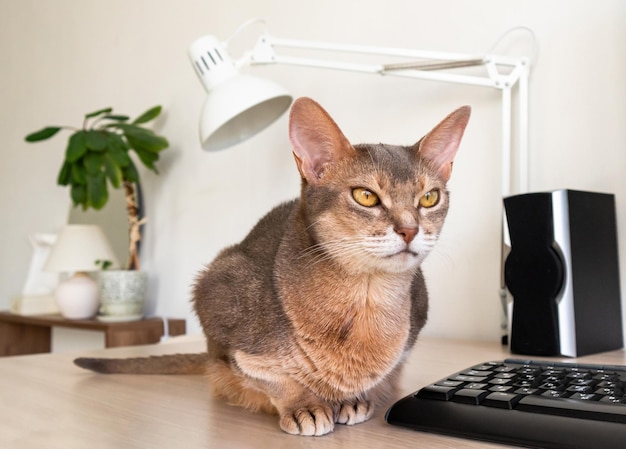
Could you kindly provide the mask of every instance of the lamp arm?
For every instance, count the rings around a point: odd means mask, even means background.
[[[256,65],[279,64],[375,74],[386,76],[395,76],[473,85],[503,89],[515,85],[524,71],[528,70],[528,59],[524,57],[516,58],[493,55],[483,55],[428,51],[408,49],[331,43],[327,42],[277,38],[264,33],[258,40],[253,50],[247,53],[238,61],[237,65]],[[388,64],[352,63],[326,59],[280,55],[276,50],[281,48],[355,54],[373,56],[383,56],[408,59],[407,62]],[[473,75],[445,72],[443,70],[471,66],[486,66],[486,73],[482,75]],[[505,67],[506,73],[500,69]]]

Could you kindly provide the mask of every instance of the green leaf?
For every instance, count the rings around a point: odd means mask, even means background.
[[[129,148],[122,138],[122,137],[114,133],[108,133],[109,144],[108,145],[108,154],[119,167],[125,167],[129,164],[130,160],[127,152]]]
[[[121,123],[113,123],[106,126],[116,128],[122,130],[131,147],[135,145],[140,146],[149,151],[159,151],[168,147],[169,143],[166,138],[156,135],[152,130],[131,124]]]
[[[135,119],[132,123],[135,124],[140,124],[148,122],[160,115],[162,108],[160,105],[151,108],[145,112]]]
[[[88,152],[83,159],[83,163],[85,167],[88,174],[90,175],[94,175],[102,172],[103,158],[102,153]]]
[[[109,154],[104,154],[104,164],[105,172],[111,183],[115,188],[119,188],[121,186],[122,174],[121,168],[116,164]]]
[[[154,164],[158,159],[159,157],[158,153],[153,152],[144,150],[141,148],[133,148],[136,153],[143,164],[145,166],[151,170],[158,174],[158,170]]]
[[[78,163],[74,163],[71,167],[71,172],[72,184],[85,185],[86,183],[86,171],[82,164]]]
[[[106,119],[118,121],[127,121],[131,118],[129,116],[121,115],[107,115],[102,118],[105,119]]]
[[[126,166],[122,168],[123,179],[132,182],[136,183],[139,182],[139,174],[137,169],[133,161],[129,158],[129,164]]]
[[[82,205],[84,210],[87,206],[86,202],[87,200],[87,189],[85,185],[73,184],[71,187],[71,196],[74,206]]]
[[[102,151],[106,149],[108,141],[107,137],[107,133],[100,131],[92,130],[85,132],[85,143],[87,147],[91,150],[98,151]]]
[[[50,138],[60,131],[62,127],[46,127],[30,134],[25,137],[25,141],[30,142],[35,142],[43,140]]]
[[[69,162],[64,162],[60,171],[57,178],[57,184],[62,186],[66,186],[69,185],[72,179],[71,168],[71,164],[67,163]]]
[[[100,267],[103,271],[108,269],[108,268],[112,266],[112,261],[108,260],[101,260],[99,259],[94,262],[96,266]]]
[[[95,117],[102,114],[107,114],[111,112],[112,112],[113,109],[110,107],[108,108],[104,108],[90,113],[85,115],[85,119],[89,119],[90,118]]]
[[[78,131],[69,138],[65,156],[67,162],[73,163],[79,159],[87,152],[87,148],[85,142],[85,137],[83,131]]]
[[[96,174],[89,174],[87,177],[87,204],[97,210],[101,209],[108,202],[108,192],[104,173],[100,172]]]
[[[148,151],[157,152],[169,147],[169,142],[163,137],[156,135],[153,131],[146,129],[129,125],[122,127],[125,136],[131,148],[141,148]]]

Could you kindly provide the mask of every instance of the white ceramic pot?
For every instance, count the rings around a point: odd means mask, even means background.
[[[98,290],[97,283],[87,275],[82,273],[78,273],[58,285],[55,294],[55,299],[60,312],[62,316],[68,319],[85,319],[92,318],[98,310]]]
[[[99,273],[100,313],[97,318],[102,321],[131,321],[141,319],[144,314],[144,309],[146,301],[147,279],[147,272],[132,270],[107,270]]]

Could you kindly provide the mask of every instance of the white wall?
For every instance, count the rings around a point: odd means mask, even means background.
[[[287,138],[286,117],[250,141],[218,154],[202,153],[197,140],[197,124],[204,93],[187,59],[188,44],[205,33],[225,39],[247,18],[264,17],[275,36],[471,53],[486,51],[504,31],[521,24],[533,29],[541,50],[531,78],[530,190],[536,191],[567,188],[617,193],[622,282],[626,285],[626,150],[626,30],[626,3],[621,0],[532,0],[522,1],[482,0],[416,0],[295,2],[291,0],[54,0],[0,0],[0,142],[0,208],[2,215],[0,270],[0,309],[8,308],[9,298],[21,291],[31,253],[26,237],[33,232],[57,232],[67,218],[69,192],[54,184],[66,142],[61,137],[35,146],[22,142],[25,134],[47,124],[79,124],[84,113],[111,105],[119,112],[135,115],[154,104],[162,104],[166,112],[157,129],[169,138],[172,147],[163,154],[159,176],[142,171],[149,219],[142,258],[144,268],[150,271],[153,310],[165,316],[190,316],[189,291],[196,272],[214,257],[220,248],[241,239],[256,220],[274,205],[297,194],[299,182]],[[447,113],[460,104],[472,104],[475,113],[454,167],[452,208],[439,249],[427,262],[432,311],[426,334],[496,340],[499,336],[500,143],[499,93],[486,89],[287,67],[254,68],[254,74],[267,75],[286,86],[295,95],[313,96],[329,110],[351,140],[412,144]],[[504,53],[529,53],[525,35],[517,32],[500,47]],[[233,45],[234,54],[255,40],[254,28],[242,34]]]

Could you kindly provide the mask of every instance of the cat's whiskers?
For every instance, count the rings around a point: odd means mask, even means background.
[[[326,241],[322,244],[311,245],[300,253],[299,258],[310,258],[309,266],[314,266],[320,263],[334,260],[346,268],[359,271],[368,270],[388,269],[391,258],[404,254],[409,258],[402,261],[396,260],[392,262],[394,271],[405,268],[413,268],[425,258],[436,241],[438,237],[421,234],[418,238],[417,245],[406,245],[397,234],[388,233],[384,235],[343,237],[339,239]]]
[[[340,239],[324,241],[325,243],[313,245],[302,251],[299,256],[300,258],[313,256],[310,262],[313,265],[324,261],[333,260],[343,261],[344,265],[349,260],[355,261],[372,254],[366,246],[367,237],[345,237]]]
[[[311,223],[307,226],[306,226],[305,230],[308,232],[310,230],[315,226],[323,220],[321,218]]]
[[[308,248],[301,253],[300,257],[305,257],[317,253],[317,257],[333,256],[344,255],[350,253],[354,254],[362,250],[354,239],[347,238],[343,238],[332,241],[327,241],[322,244],[317,244]]]

